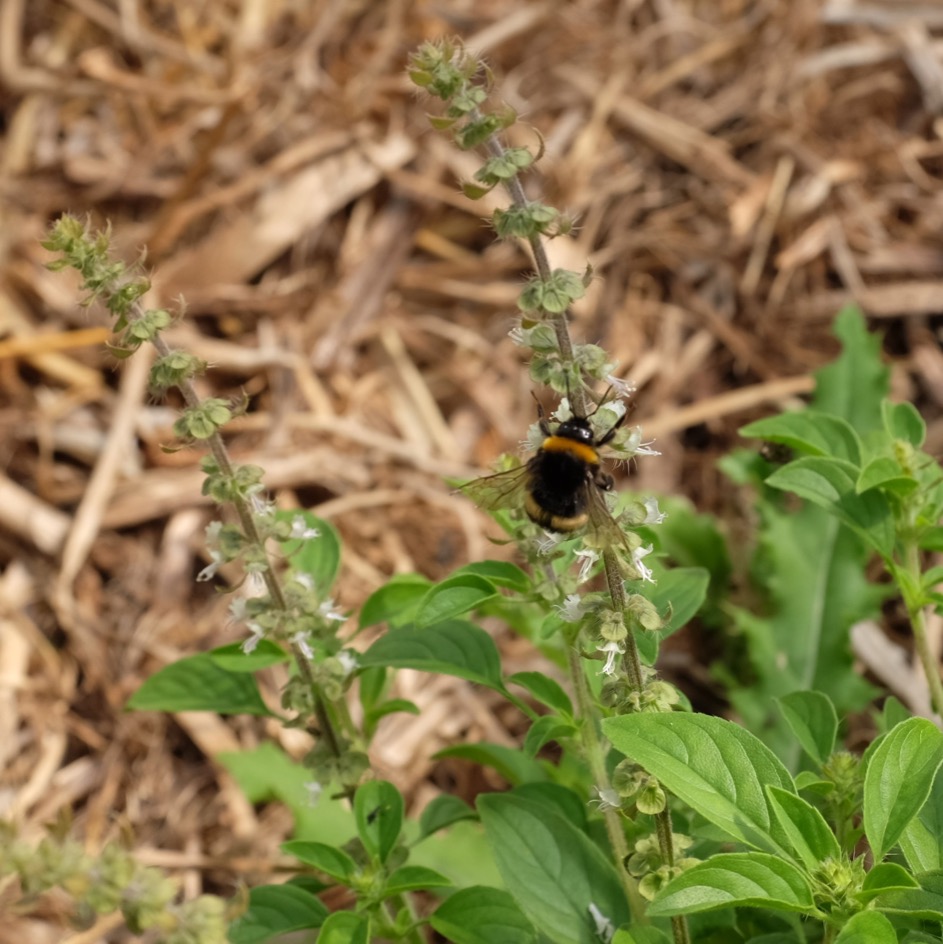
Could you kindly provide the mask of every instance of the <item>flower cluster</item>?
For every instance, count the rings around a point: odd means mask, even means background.
[[[155,944],[226,944],[228,920],[236,915],[228,913],[228,905],[217,896],[204,895],[190,901],[178,902],[179,885],[156,868],[141,866],[128,851],[115,844],[106,845],[97,856],[88,855],[77,842],[46,837],[35,846],[16,839],[10,828],[5,828],[0,847],[0,876],[16,875],[25,894],[37,895],[57,887],[62,889],[74,899],[79,914],[88,918],[120,911],[129,929],[137,935],[149,931]]]
[[[647,900],[652,900],[660,889],[664,887],[671,879],[698,863],[698,860],[689,858],[675,858],[673,863],[666,862],[663,849],[656,836],[648,836],[637,841],[634,850],[627,863],[627,870],[639,880],[639,891]],[[693,840],[689,837],[681,834],[673,833],[671,845],[674,851],[684,853],[692,844]]]
[[[542,156],[520,147],[506,148],[497,136],[516,119],[510,109],[487,110],[491,75],[456,42],[425,43],[411,58],[409,73],[414,84],[446,102],[444,117],[431,120],[437,128],[450,131],[459,148],[483,147],[488,158],[464,192],[475,199],[501,184],[510,196],[510,207],[495,212],[491,222],[499,238],[525,239],[530,245],[536,270],[519,295],[520,320],[509,333],[513,341],[530,353],[529,377],[564,397],[553,418],[562,423],[576,416],[588,419],[594,434],[591,444],[605,445],[618,462],[658,453],[643,441],[641,428],[622,427],[626,409],[622,400],[631,390],[600,345],[573,343],[566,320],[572,305],[583,296],[594,275],[591,266],[579,272],[552,268],[543,242],[572,228],[572,221],[555,209],[528,199],[518,177]],[[639,641],[662,630],[664,619],[655,606],[637,589],[656,581],[649,557],[655,550],[639,533],[640,528],[659,524],[665,519],[655,500],[633,501],[620,510],[606,480],[593,478],[603,496],[593,491],[586,497],[587,523],[580,550],[572,550],[571,533],[548,535],[535,546],[526,523],[512,530],[542,578],[535,595],[554,607],[549,621],[576,652],[602,662],[602,706],[612,712],[670,711],[680,698],[672,686],[662,682],[641,662]],[[627,806],[662,818],[659,836],[671,836],[664,790],[655,779],[639,771],[634,780],[623,783],[626,792],[599,782],[595,801],[606,815],[610,836],[618,849],[620,826],[613,824],[613,813]],[[526,445],[539,456],[546,438],[546,424],[540,422],[529,430]],[[594,725],[586,684],[575,684],[587,725]],[[584,589],[604,569],[609,595]],[[605,915],[593,913],[601,940],[613,935]],[[670,844],[660,850],[666,869],[672,862]],[[603,383],[610,388],[599,402],[592,392]]]
[[[203,492],[219,505],[228,505],[235,511],[235,523],[212,522],[205,531],[210,559],[196,579],[210,582],[226,564],[238,563],[241,584],[250,591],[234,601],[230,612],[235,621],[244,623],[250,633],[242,648],[249,654],[265,639],[286,645],[294,658],[297,672],[282,695],[284,703],[298,712],[295,724],[321,737],[318,747],[332,755],[336,766],[358,766],[345,756],[353,735],[335,730],[347,715],[333,715],[327,701],[341,698],[356,666],[354,655],[343,652],[336,630],[346,618],[328,594],[330,587],[318,587],[306,572],[282,574],[270,555],[269,542],[304,545],[319,536],[301,514],[287,520],[264,495],[261,468],[232,463],[219,431],[245,403],[230,404],[217,398],[200,399],[191,380],[206,367],[193,356],[169,348],[161,334],[173,319],[166,309],[146,309],[141,300],[151,286],[147,278],[110,257],[110,233],[93,233],[75,217],[65,216],[56,222],[43,246],[60,255],[50,269],[74,268],[82,274],[85,305],[97,300],[115,316],[113,354],[127,358],[146,342],[153,346],[158,354],[149,380],[158,392],[175,385],[179,390],[186,406],[174,426],[175,434],[187,443],[206,442],[209,453],[203,460]],[[357,781],[346,778],[343,787],[352,791]],[[301,547],[287,551],[290,558]]]
[[[206,368],[205,362],[185,352],[170,350],[160,336],[173,320],[171,313],[163,308],[147,309],[140,301],[150,288],[150,279],[110,257],[110,235],[108,231],[93,233],[77,218],[66,215],[55,222],[42,246],[60,254],[60,258],[49,264],[49,269],[75,268],[83,277],[82,290],[87,293],[81,304],[88,306],[98,300],[115,317],[114,338],[108,348],[116,358],[123,359],[132,355],[142,344],[149,343],[157,348],[158,356],[151,368],[150,383],[153,390],[160,393],[174,386],[183,389]],[[175,426],[176,434],[186,439],[205,440],[232,418],[232,410],[224,401],[210,399],[201,402],[192,397]]]

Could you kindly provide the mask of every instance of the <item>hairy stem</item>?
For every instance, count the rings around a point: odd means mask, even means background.
[[[605,551],[604,558],[608,586],[615,608],[625,614],[626,603],[624,587],[617,560],[611,551]],[[667,807],[655,816],[656,830],[662,861],[670,867],[674,865],[674,854],[671,816]],[[627,676],[638,692],[642,690],[642,669],[637,645],[632,627],[626,624],[628,632],[625,640],[626,646],[623,663]],[[672,917],[672,927],[675,944],[690,944],[689,928],[686,919],[683,915]]]
[[[919,602],[908,598],[906,591],[904,595],[916,648],[929,689],[934,713],[943,717],[943,683],[941,679],[939,663],[930,647],[926,626],[925,609]],[[908,546],[906,554],[906,569],[911,578],[907,585],[920,586],[920,567],[919,552],[915,542],[911,542]]]
[[[606,550],[603,556],[608,590],[613,603],[613,608],[623,614],[623,621],[625,621],[626,601],[625,591],[621,571],[615,553],[611,550]],[[627,633],[625,640],[625,653],[623,657],[623,664],[630,681],[635,690],[640,692],[643,686],[642,666],[635,637],[632,626],[625,622]]]
[[[552,321],[561,358],[569,364],[573,359],[573,347],[567,324],[567,314],[553,316]],[[550,263],[544,243],[539,235],[533,235],[528,238],[534,260],[535,267],[541,279],[549,279],[551,272]],[[505,187],[513,204],[519,207],[527,206],[528,201],[520,180],[515,176],[505,182]],[[584,416],[589,413],[589,405],[585,390],[581,386],[570,392],[573,407],[578,414]],[[505,149],[497,137],[490,137],[487,143],[488,150],[491,155],[499,158],[505,156]]]
[[[572,644],[569,649],[569,663],[583,723],[584,745],[594,782],[601,790],[609,786],[600,742],[596,729],[596,714],[578,652]],[[633,916],[637,921],[645,911],[636,883],[624,868],[627,848],[623,829],[614,810],[604,810],[604,816],[607,830]],[[608,587],[614,608],[625,616],[626,598],[621,570],[615,552],[606,549],[603,556]],[[626,623],[627,632],[623,664],[630,682],[637,692],[643,689],[642,665],[632,627]],[[567,313],[550,315],[561,356],[566,363],[573,362],[573,344],[569,333]],[[662,858],[670,866],[674,861],[670,813],[666,809],[655,819]],[[552,274],[543,240],[537,234],[528,238],[538,275],[545,280]],[[584,386],[580,384],[569,392],[574,413],[584,416],[589,413],[589,401]],[[513,204],[522,208],[528,202],[519,178],[514,176],[504,184]],[[671,919],[675,944],[690,944],[689,929],[684,915]],[[506,151],[498,139],[493,136],[487,141],[487,149],[493,157],[502,158]]]
[[[296,643],[288,642],[299,673],[313,694],[314,710],[319,733],[325,740],[332,755],[338,759],[343,755],[342,741],[330,717],[327,705],[315,681],[309,661]],[[242,499],[235,499],[233,503],[244,534],[248,541],[259,547],[264,546],[249,503]],[[217,430],[208,438],[208,445],[221,473],[231,477],[234,473],[234,467],[221,435]],[[282,611],[287,610],[287,604],[281,583],[272,567],[268,565],[262,574],[267,589],[276,607]],[[187,406],[192,409],[198,408],[201,400],[193,385],[188,381],[181,381],[177,386]],[[170,348],[161,337],[157,336],[151,342],[161,357],[165,357],[172,353]]]
[[[601,742],[597,730],[598,719],[578,649],[574,644],[568,647],[568,667],[573,684],[580,717],[582,721],[582,739],[584,751],[593,781],[600,791],[611,789]],[[601,808],[607,833],[614,856],[618,864],[618,870],[634,922],[648,923],[645,917],[645,904],[639,892],[636,880],[626,871],[625,864],[629,851],[619,812],[603,803]]]
[[[667,807],[655,816],[656,830],[661,854],[664,862],[669,866],[673,866],[675,862],[674,855],[671,817],[669,812]],[[672,916],[672,929],[676,944],[690,944],[690,937],[688,925],[683,915]]]

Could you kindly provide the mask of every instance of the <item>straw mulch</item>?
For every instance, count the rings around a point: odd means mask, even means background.
[[[555,264],[581,270],[588,256],[599,276],[574,315],[574,335],[604,345],[638,387],[636,419],[665,455],[640,462],[631,487],[688,495],[703,509],[729,516],[739,501],[714,467],[745,421],[785,406],[811,389],[810,373],[837,352],[829,323],[842,304],[856,299],[886,336],[898,395],[915,398],[930,422],[929,452],[942,451],[943,361],[938,336],[943,279],[943,8],[914,0],[389,0],[205,0],[0,0],[0,443],[0,816],[17,819],[28,836],[67,806],[91,848],[128,830],[143,859],[183,871],[188,892],[229,889],[269,869],[290,823],[281,808],[251,808],[214,758],[271,737],[297,757],[306,744],[278,728],[239,719],[121,713],[124,702],[148,674],[178,657],[238,639],[224,612],[229,598],[193,580],[206,561],[202,532],[214,513],[201,497],[198,451],[166,452],[174,411],[146,394],[144,356],[117,367],[104,351],[106,318],[76,306],[75,281],[44,269],[43,228],[63,210],[112,224],[116,249],[129,260],[145,246],[156,272],[154,304],[185,296],[187,313],[170,338],[213,364],[204,392],[249,399],[250,411],[226,433],[237,460],[261,464],[282,507],[305,506],[335,523],[346,544],[338,602],[353,609],[390,574],[417,571],[434,578],[493,550],[488,522],[443,481],[471,473],[520,440],[534,412],[521,355],[507,337],[529,258],[519,246],[495,243],[482,219],[498,201],[467,201],[456,186],[477,164],[431,130],[403,72],[407,53],[424,39],[456,34],[489,59],[502,97],[522,115],[514,143],[547,142],[532,193],[577,215],[580,229],[552,246]],[[430,761],[438,746],[465,741],[514,742],[514,721],[486,695],[454,680],[403,673],[400,693],[422,705],[422,720],[391,718],[375,746],[376,770],[399,785],[416,809],[443,783],[471,797],[484,775]],[[0,923],[2,943],[127,941],[121,930],[68,931],[55,897],[36,915]],[[514,669],[541,664],[524,644],[500,637]]]

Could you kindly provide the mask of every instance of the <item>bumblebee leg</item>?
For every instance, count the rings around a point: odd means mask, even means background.
[[[608,491],[612,489],[614,485],[614,477],[608,473],[603,471],[598,467],[591,474],[591,481],[596,487],[603,491]]]

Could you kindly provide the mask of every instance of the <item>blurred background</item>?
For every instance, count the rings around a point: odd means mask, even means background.
[[[252,719],[122,713],[122,704],[148,674],[176,658],[241,638],[225,614],[229,598],[193,578],[205,564],[204,529],[213,513],[200,495],[199,450],[168,452],[175,405],[153,402],[145,388],[146,358],[118,364],[105,350],[107,317],[78,306],[75,279],[47,271],[40,241],[49,222],[67,210],[111,229],[117,253],[155,268],[152,305],[185,298],[186,314],[166,335],[213,365],[199,386],[206,395],[248,398],[248,412],[225,431],[236,460],[262,465],[280,506],[308,508],[333,522],[346,542],[337,602],[352,610],[392,574],[417,571],[435,580],[471,559],[512,554],[487,542],[497,529],[444,481],[484,470],[501,451],[516,449],[535,413],[523,354],[508,338],[529,259],[521,245],[497,243],[485,221],[503,195],[471,203],[458,189],[480,164],[432,129],[405,75],[406,56],[423,40],[455,35],[489,62],[500,98],[519,112],[511,143],[547,146],[528,193],[573,214],[579,228],[550,246],[554,264],[582,271],[588,258],[598,276],[574,312],[573,337],[603,345],[636,388],[634,419],[663,454],[620,474],[621,488],[684,496],[734,536],[750,510],[716,465],[746,422],[795,404],[813,388],[812,372],[838,353],[831,322],[844,304],[857,303],[882,336],[896,398],[912,398],[929,422],[928,452],[939,455],[943,438],[943,5],[890,0],[0,0],[0,815],[35,827],[71,806],[79,833],[93,845],[127,830],[145,860],[183,871],[190,890],[225,891],[269,868],[292,821],[281,805],[249,804],[218,757],[274,737],[291,757],[306,749],[294,734]],[[514,717],[463,682],[403,673],[400,688],[424,710],[421,719],[388,718],[373,760],[416,809],[441,787],[471,798],[490,775],[430,759],[436,748],[459,741],[515,744]],[[46,913],[3,926],[0,941],[124,941],[117,930],[65,938],[54,898]],[[673,658],[689,693],[723,709],[704,650],[695,638]],[[513,669],[542,666],[529,644],[506,633],[499,640]]]

